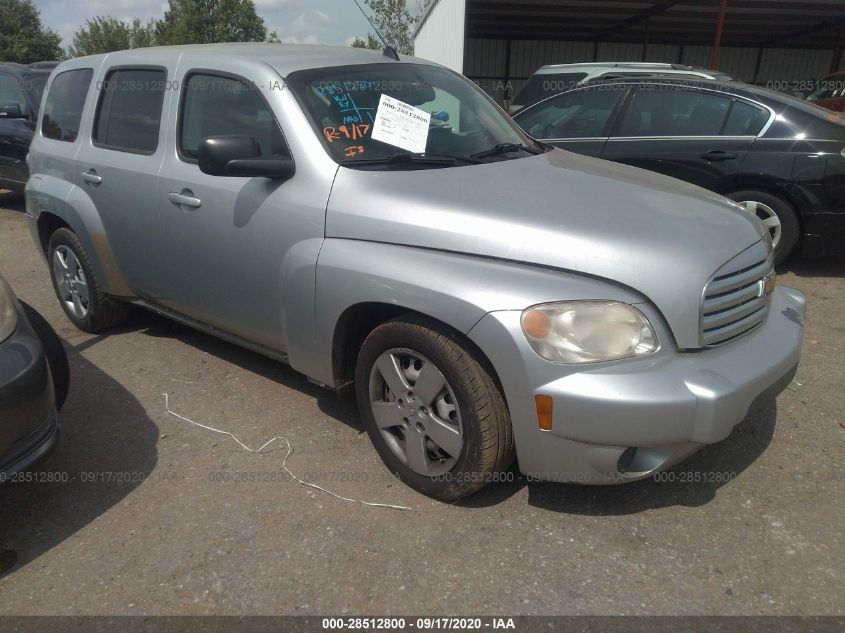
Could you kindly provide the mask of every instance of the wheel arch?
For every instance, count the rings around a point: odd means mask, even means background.
[[[93,269],[105,292],[110,295],[129,297],[134,295],[120,270],[98,211],[89,196],[77,186],[55,177],[39,174],[31,177],[26,188],[28,213],[33,217],[36,227],[34,234],[45,257],[50,256],[47,252],[51,234],[60,228],[66,228],[76,234],[83,246]]]
[[[336,324],[332,341],[332,367],[336,385],[344,385],[353,381],[359,352],[364,342],[371,332],[384,323],[400,317],[407,317],[414,320],[428,322],[442,330],[459,342],[462,346],[469,350],[479,363],[487,370],[499,389],[504,394],[500,380],[495,368],[485,352],[463,332],[434,316],[393,303],[371,302],[362,302],[348,307],[340,316]]]

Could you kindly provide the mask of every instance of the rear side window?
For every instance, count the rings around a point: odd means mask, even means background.
[[[542,139],[553,139],[599,137],[604,136],[605,127],[613,111],[627,88],[623,85],[613,85],[585,90],[578,90],[551,98],[515,117],[516,122],[532,137]]]
[[[254,138],[258,143],[261,155],[288,155],[280,129],[270,108],[254,86],[236,78],[197,73],[190,75],[184,86],[183,102],[181,108],[179,130],[179,151],[182,157],[190,161],[196,160],[200,143],[205,138],[222,135],[242,135]]]
[[[550,96],[572,89],[582,80],[586,77],[586,73],[538,73],[533,75],[513,99],[513,105],[526,107]]]
[[[723,130],[721,134],[732,136],[756,136],[761,130],[770,117],[769,111],[759,107],[740,101],[734,101]]]
[[[60,73],[53,79],[43,107],[43,116],[41,126],[41,134],[46,138],[62,141],[71,142],[75,141],[78,135],[84,105],[93,74],[93,70],[89,68],[84,68],[65,71]]]
[[[731,103],[730,98],[708,92],[643,84],[636,86],[618,135],[626,137],[649,136],[716,136],[720,133]]]
[[[100,98],[95,120],[93,139],[95,144],[106,148],[136,153],[151,154],[157,149],[164,91],[166,86],[166,70],[157,68],[121,68],[110,71],[102,85]]]

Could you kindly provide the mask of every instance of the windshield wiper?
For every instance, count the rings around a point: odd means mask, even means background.
[[[443,155],[436,155],[417,153],[406,153],[380,158],[356,159],[343,160],[340,164],[345,166],[366,165],[383,165],[406,164],[437,165],[449,166],[459,162],[476,164],[481,162],[471,157],[459,157]]]
[[[538,152],[532,148],[520,143],[500,143],[489,149],[469,155],[469,158],[478,159],[518,151],[525,151],[532,154],[537,154]]]

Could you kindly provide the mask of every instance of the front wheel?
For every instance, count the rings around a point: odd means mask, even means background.
[[[800,232],[800,226],[795,212],[789,203],[779,197],[769,193],[760,191],[739,191],[727,194],[728,198],[744,206],[748,212],[760,219],[763,225],[769,232],[774,250],[774,262],[777,266],[787,259],[793,250],[798,240]]]
[[[387,467],[405,483],[426,495],[445,501],[452,501],[477,491],[509,467],[514,457],[512,429],[505,401],[489,369],[459,334],[424,318],[406,317],[387,322],[374,329],[364,342],[357,360],[355,381],[358,406],[370,438]]]

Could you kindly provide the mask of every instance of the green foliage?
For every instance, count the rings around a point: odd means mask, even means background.
[[[395,49],[398,53],[412,55],[414,47],[413,36],[413,29],[419,18],[411,15],[408,9],[406,0],[364,0],[371,11],[371,19],[375,27],[382,36],[387,44]],[[369,34],[366,43],[360,37],[353,40],[352,47],[379,49],[384,46],[376,36]]]
[[[42,26],[39,12],[30,0],[0,0],[0,60],[27,64],[37,61],[59,60],[63,58],[63,52],[60,46],[62,36],[50,29],[46,29]]]
[[[253,0],[169,0],[169,6],[163,18],[156,22],[156,41],[160,44],[181,44],[250,41],[266,41],[267,34],[263,19],[257,15]]]
[[[352,47],[358,48],[362,48],[374,50],[379,50],[383,48],[383,44],[376,37],[369,33],[366,40],[356,37],[351,44]]]
[[[138,17],[129,22],[125,22],[112,17],[98,16],[92,19],[87,20],[85,26],[76,31],[73,37],[73,44],[68,50],[69,57],[75,57],[135,48],[155,46],[155,26],[152,20],[148,24],[143,24]]]

